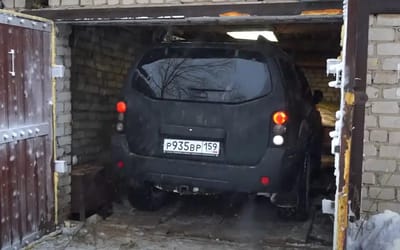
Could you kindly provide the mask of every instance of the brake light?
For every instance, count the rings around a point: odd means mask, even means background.
[[[286,123],[288,119],[288,115],[284,112],[282,111],[278,111],[273,114],[273,122],[278,125],[282,125]]]
[[[118,161],[117,163],[117,167],[121,169],[124,168],[125,165],[123,161]]]
[[[116,109],[118,113],[125,113],[127,109],[127,106],[125,102],[121,101],[116,104]]]
[[[265,176],[264,176],[262,177],[261,177],[260,181],[262,185],[266,186],[269,185],[270,181],[269,177]]]

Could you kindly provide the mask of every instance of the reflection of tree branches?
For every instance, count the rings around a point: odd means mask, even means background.
[[[188,58],[173,58],[165,60],[168,62],[161,64],[167,66],[163,67],[159,67],[159,73],[162,77],[161,88],[161,97],[164,97],[165,92],[169,90],[174,90],[178,92],[179,97],[183,91],[184,94],[188,94],[187,89],[184,85],[179,84],[180,81],[184,81],[190,83],[192,83],[197,86],[201,86],[207,84],[207,80],[219,78],[218,77],[216,70],[220,70],[222,68],[228,69],[232,64],[231,60],[226,59],[222,59],[215,62],[209,62],[202,64],[191,64],[192,60],[188,60]],[[206,75],[212,76],[207,78]],[[212,86],[213,88],[216,86]]]

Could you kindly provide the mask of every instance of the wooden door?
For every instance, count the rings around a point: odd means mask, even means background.
[[[22,246],[50,231],[54,228],[54,196],[53,175],[52,102],[51,59],[51,37],[52,27],[50,23],[20,17],[10,12],[0,12],[0,248],[5,249]]]

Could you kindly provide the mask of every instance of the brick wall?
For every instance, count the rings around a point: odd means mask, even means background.
[[[56,130],[57,160],[65,160],[70,167],[71,165],[71,159],[72,127],[71,104],[71,98],[70,85],[71,73],[70,69],[71,63],[71,50],[69,44],[69,39],[71,32],[71,27],[67,25],[58,25],[56,28],[57,35],[56,44],[56,63],[59,65],[64,65],[65,69],[65,73],[63,78],[57,78],[56,87],[56,110],[57,114],[56,123]],[[68,215],[70,210],[71,192],[70,184],[71,180],[70,174],[59,174],[58,191],[58,213],[61,222]]]
[[[182,4],[205,3],[217,3],[248,2],[256,2],[259,0],[49,0],[49,6],[54,8],[59,7],[72,7],[95,6],[111,6],[109,7],[125,5],[123,6],[132,5],[159,5]],[[263,2],[293,2],[293,0],[267,0]]]
[[[366,114],[364,148],[364,167],[362,197],[363,197],[362,208],[363,212],[381,212],[386,209],[390,209],[395,211],[400,212],[400,117],[400,83],[399,79],[400,53],[400,15],[379,15],[370,17],[369,45],[368,52],[369,57],[368,62],[367,92],[369,100],[366,106]]]
[[[72,154],[77,157],[79,163],[83,163],[91,161],[99,161],[101,162],[109,160],[110,138],[113,131],[113,126],[116,119],[115,105],[123,84],[134,59],[134,53],[138,48],[138,43],[134,40],[137,35],[122,28],[112,27],[113,28],[102,27],[75,27],[71,41],[72,51],[72,83],[71,87],[72,97],[72,117],[73,121],[72,132]]]
[[[332,81],[333,79],[330,75],[330,77],[326,76],[326,69],[325,64],[324,66],[320,68],[316,67],[311,67],[303,68],[303,71],[305,75],[309,82],[310,86],[313,91],[316,90],[320,90],[324,93],[324,97],[323,101],[330,102],[339,103],[340,101],[340,89],[333,88],[328,86],[329,81]]]
[[[6,9],[20,9],[26,7],[26,0],[2,0],[2,1],[4,4]]]

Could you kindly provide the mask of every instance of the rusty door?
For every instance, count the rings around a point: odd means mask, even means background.
[[[51,68],[51,23],[28,19],[25,15],[23,18],[11,12],[0,12],[0,249],[19,247],[28,243],[54,228],[54,196],[52,158],[53,154],[52,143],[52,93]]]

